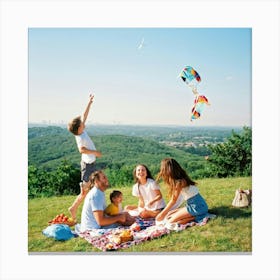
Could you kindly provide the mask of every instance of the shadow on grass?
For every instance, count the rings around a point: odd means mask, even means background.
[[[231,218],[235,219],[240,218],[251,218],[252,216],[252,211],[251,213],[252,208],[251,207],[241,208],[237,208],[226,206],[220,206],[218,207],[214,207],[210,209],[209,208],[209,213],[214,214],[218,216],[222,216],[225,218]]]

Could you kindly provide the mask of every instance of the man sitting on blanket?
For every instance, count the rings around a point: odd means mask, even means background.
[[[134,223],[135,219],[133,218],[126,212],[121,213],[114,216],[107,216],[104,211],[106,207],[105,191],[109,186],[108,177],[103,173],[104,172],[100,170],[94,172],[91,176],[91,186],[93,186],[86,196],[85,199],[82,211],[81,222],[81,232],[88,230],[97,229],[104,228],[102,229],[114,228],[122,225],[124,226],[128,226]]]

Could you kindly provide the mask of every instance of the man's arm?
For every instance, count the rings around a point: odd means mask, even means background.
[[[82,123],[83,121],[84,125],[87,119],[88,115],[91,105],[93,102],[94,95],[90,94],[89,99],[89,101],[83,114],[82,119]]]
[[[116,223],[121,223],[121,224],[126,222],[126,218],[125,214],[120,214],[113,216],[106,216],[104,215],[104,211],[98,210],[100,211],[93,211],[93,214],[97,223],[101,226],[107,226]]]

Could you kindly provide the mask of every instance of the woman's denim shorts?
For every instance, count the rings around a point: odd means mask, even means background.
[[[186,206],[188,213],[195,217],[195,222],[201,222],[208,214],[208,208],[207,204],[204,199],[200,194],[198,194],[188,199],[186,203]]]

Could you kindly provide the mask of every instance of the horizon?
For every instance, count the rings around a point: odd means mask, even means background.
[[[231,125],[210,125],[196,126],[186,125],[166,124],[117,124],[101,123],[98,123],[94,124],[87,124],[86,127],[92,128],[90,127],[100,126],[129,127],[153,127],[157,128],[161,127],[168,128],[183,128],[194,129],[213,128],[240,128],[247,127],[252,128],[251,126],[243,125],[245,126]],[[38,126],[43,127],[48,127],[52,126],[57,127],[65,127],[67,130],[67,123],[57,123],[53,122],[49,123],[37,122],[28,122],[28,127]]]

